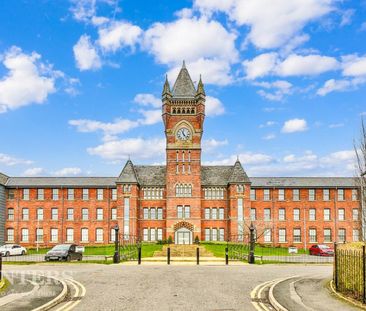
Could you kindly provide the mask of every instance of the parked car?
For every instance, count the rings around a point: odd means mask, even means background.
[[[309,253],[310,255],[325,256],[334,256],[334,249],[326,245],[322,244],[314,244],[316,245],[312,245],[309,249]]]
[[[45,258],[46,261],[56,260],[61,261],[63,260],[66,261],[76,260],[81,261],[82,259],[82,253],[76,251],[76,245],[74,244],[60,244],[55,246],[52,249],[46,253]]]
[[[26,248],[16,244],[7,244],[0,247],[0,251],[1,255],[6,257],[14,255],[25,255],[27,252]]]
[[[85,247],[83,246],[76,246],[76,252],[83,253],[85,252]]]

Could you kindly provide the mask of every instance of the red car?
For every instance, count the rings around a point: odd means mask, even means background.
[[[322,244],[315,244],[317,245],[312,245],[309,249],[309,253],[310,255],[323,256],[334,256],[334,249],[326,245]]]

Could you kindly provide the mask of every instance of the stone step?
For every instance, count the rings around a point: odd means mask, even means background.
[[[200,257],[214,257],[212,253],[207,251],[204,247],[195,245],[181,245],[171,244],[170,246],[166,245],[164,245],[162,251],[158,251],[154,253],[154,257],[166,257],[167,255],[167,250],[169,246],[170,248],[170,253],[171,257],[196,257],[196,251],[198,247],[200,250]]]

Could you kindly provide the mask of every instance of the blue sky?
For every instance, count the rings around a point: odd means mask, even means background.
[[[140,1],[120,0],[44,1],[0,1],[0,171],[11,176],[117,176],[129,155],[135,164],[159,164],[164,162],[165,143],[160,107],[160,95],[166,73],[172,85],[184,58],[194,82],[202,74],[207,96],[202,160],[204,164],[233,164],[238,155],[250,176],[352,176],[354,172],[353,140],[358,138],[361,118],[366,114],[366,28],[366,1],[312,0],[271,0],[250,0]]]

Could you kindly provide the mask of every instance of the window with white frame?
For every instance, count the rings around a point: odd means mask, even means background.
[[[210,208],[205,208],[205,219],[208,220],[210,219]]]
[[[97,220],[103,220],[104,216],[103,218],[103,208],[97,208],[96,211]]]
[[[102,242],[104,241],[103,234],[103,229],[101,228],[97,228],[96,231],[96,242]]]
[[[37,211],[37,220],[41,220],[42,221],[44,217],[43,208],[38,208]]]
[[[29,242],[29,230],[26,228],[22,228],[21,233],[21,241],[24,242]]]
[[[51,208],[51,220],[58,220],[58,208]]]
[[[124,193],[128,193],[131,192],[132,188],[132,185],[125,184],[124,186],[123,184],[123,191]]]
[[[12,228],[8,228],[7,231],[7,242],[14,242],[14,229]]]
[[[317,230],[313,228],[309,229],[309,242],[312,243],[316,243],[317,241]]]
[[[210,235],[210,228],[205,228],[205,241],[210,241],[211,240]]]
[[[325,243],[329,243],[332,242],[332,238],[331,229],[327,228],[325,228],[323,232],[324,236],[324,241]]]
[[[315,196],[315,189],[308,189],[308,200],[311,201],[315,201],[316,197]]]
[[[51,228],[51,242],[58,242],[58,229],[56,228]]]
[[[149,220],[149,209],[147,208],[143,208],[143,219],[147,220],[148,218]]]
[[[337,200],[340,201],[344,201],[345,199],[344,193],[344,189],[338,189],[337,192]]]
[[[211,212],[211,216],[213,220],[216,220],[217,218],[217,208],[212,208]]]
[[[182,217],[183,219],[183,206],[177,206],[177,218],[181,219]]]
[[[353,229],[353,241],[355,242],[359,242],[359,230],[357,229]]]
[[[29,220],[29,209],[27,208],[23,208],[22,211],[22,220]]]
[[[212,241],[217,241],[217,229],[216,228],[212,228],[211,237],[212,237]]]
[[[156,200],[157,199],[163,199],[163,188],[155,187],[144,187],[143,189],[142,187],[143,195],[144,199]]]
[[[158,241],[162,241],[163,239],[163,232],[162,228],[157,228],[157,239]]]
[[[184,217],[185,219],[190,218],[190,206],[184,206]]]
[[[278,189],[278,200],[280,201],[284,201],[285,199],[285,190],[283,189]]]
[[[219,208],[219,218],[220,220],[224,220],[224,208]]]
[[[255,208],[251,208],[250,211],[250,219],[251,221],[255,221],[256,219],[256,209]]]
[[[271,242],[272,240],[272,233],[271,229],[265,229],[264,232],[264,242],[267,243]]]
[[[177,184],[175,188],[176,192],[176,197],[191,197],[192,195],[192,185],[190,184],[179,184],[181,183]]]
[[[323,189],[323,201],[329,201],[330,199],[330,190],[328,189]]]
[[[345,242],[346,240],[346,230],[347,229],[342,228],[338,229],[338,238],[339,242]]]
[[[68,208],[67,211],[67,220],[74,220],[74,209],[72,208]]]
[[[338,210],[338,220],[342,221],[345,220],[345,209],[341,208],[339,209]]]
[[[352,218],[354,221],[358,221],[359,219],[359,209],[353,209],[352,212]]]
[[[115,242],[116,238],[115,240],[115,236],[116,232],[114,228],[111,228],[110,231],[110,240],[111,242]]]
[[[156,232],[155,228],[150,228],[150,241],[156,241]]]
[[[243,198],[238,198],[237,200],[237,204],[238,212],[237,210],[238,216],[238,239],[239,241],[243,240],[244,228],[244,213]]]
[[[244,191],[244,185],[239,184],[238,186],[237,184],[237,193],[243,193]]]
[[[210,187],[208,188],[204,188],[204,198],[207,199],[211,200],[212,199],[224,199],[224,188],[220,187]]]
[[[111,211],[111,220],[117,220],[117,208],[112,208]]]
[[[28,189],[23,189],[23,200],[29,200],[30,198],[30,190]]]
[[[97,200],[101,201],[102,200],[104,199],[104,189],[97,189]]]
[[[324,211],[324,220],[326,221],[330,221],[331,219],[330,210],[329,208],[325,208]]]
[[[158,220],[162,220],[163,218],[163,209],[161,208],[157,208],[157,218]]]
[[[293,201],[300,201],[300,190],[298,189],[293,189],[292,191],[293,197]]]
[[[263,200],[266,201],[270,201],[270,189],[263,189]]]
[[[15,198],[15,189],[8,189],[8,197],[7,195],[8,200],[14,200]]]
[[[88,208],[82,208],[81,210],[82,214],[81,217],[82,215],[82,220],[84,221],[89,219],[89,212]]]
[[[299,221],[300,219],[300,209],[296,208],[294,209],[293,210],[293,220],[295,221]]]
[[[220,228],[219,231],[219,241],[225,241],[225,232],[224,228]]]
[[[311,221],[315,221],[316,219],[316,209],[314,208],[310,208],[309,211],[309,220]]]
[[[81,231],[81,242],[88,242],[89,240],[89,229],[87,228],[82,228]]]
[[[111,198],[113,201],[117,200],[117,189],[116,188],[112,188],[111,191]]]
[[[14,209],[12,208],[8,208],[7,211],[7,219],[11,221],[15,220],[14,219]]]
[[[357,201],[358,199],[358,190],[356,189],[352,189],[352,201]]]
[[[156,209],[154,208],[150,208],[150,219],[155,220],[156,218]]]
[[[124,200],[124,214],[123,229],[124,239],[127,240],[129,239],[130,229],[129,221],[130,223],[130,199],[129,197],[125,197]]]
[[[293,229],[293,242],[296,243],[300,243],[301,241],[301,230],[302,229],[297,228]]]
[[[83,190],[82,188],[82,200],[89,200],[89,189],[84,188]]]
[[[72,228],[67,228],[66,231],[66,241],[69,242],[73,242],[74,240],[74,229]]]
[[[279,229],[279,242],[282,243],[286,242],[286,229]]]
[[[270,221],[271,219],[271,209],[269,208],[265,208],[264,211],[264,221]]]
[[[37,228],[36,231],[36,241],[39,242],[43,242],[43,228]]]
[[[149,241],[149,233],[148,228],[144,228],[143,231],[143,241]]]
[[[68,189],[67,192],[67,197],[69,201],[72,200],[74,200],[74,189]]]
[[[44,200],[44,189],[37,189],[37,200]]]
[[[256,189],[250,189],[250,199],[251,201],[255,201],[256,199]]]
[[[286,215],[285,210],[284,208],[280,208],[279,210],[279,214],[278,217],[279,221],[284,221],[286,219]]]
[[[57,201],[55,200],[59,200],[59,189],[52,189],[52,200]]]

